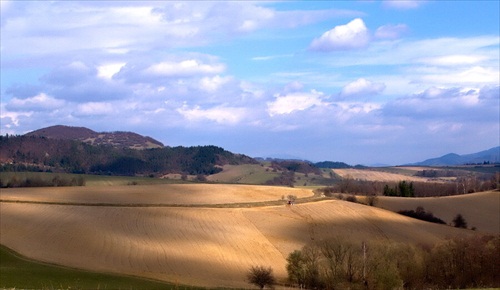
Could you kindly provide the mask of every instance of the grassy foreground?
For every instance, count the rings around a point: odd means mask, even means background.
[[[0,288],[5,289],[104,289],[204,289],[191,287],[174,285],[161,282],[126,276],[98,273],[68,268],[37,262],[23,257],[4,246],[0,244]]]

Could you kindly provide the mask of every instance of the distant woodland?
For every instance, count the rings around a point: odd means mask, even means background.
[[[213,146],[179,147],[168,147],[140,150],[103,145],[96,146],[74,140],[54,139],[36,136],[0,136],[0,159],[3,165],[0,170],[7,171],[40,171],[97,174],[122,175],[155,175],[171,173],[181,173],[193,175],[207,175],[216,173],[222,170],[220,166],[227,164],[236,165],[240,164],[257,163],[254,159],[244,155],[234,154],[219,147]]]

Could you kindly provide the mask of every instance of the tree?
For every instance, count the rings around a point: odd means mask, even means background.
[[[250,283],[255,285],[262,289],[266,286],[270,287],[268,288],[273,288],[273,287],[276,282],[275,277],[274,277],[272,268],[270,267],[267,268],[263,266],[252,266],[247,274],[247,278]]]
[[[461,228],[467,229],[467,222],[466,222],[464,217],[460,214],[457,214],[455,218],[454,218],[452,222],[453,222],[454,227]]]
[[[302,288],[305,282],[305,260],[301,251],[295,249],[287,258],[287,264],[286,269],[287,267],[288,278],[290,282],[295,284]]]

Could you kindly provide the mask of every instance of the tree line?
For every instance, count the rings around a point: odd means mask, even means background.
[[[288,283],[294,286],[309,289],[444,289],[452,288],[457,289],[480,287],[500,287],[500,277],[498,273],[500,269],[500,237],[486,236],[475,236],[473,237],[459,237],[447,240],[432,247],[418,246],[406,244],[379,242],[355,242],[337,238],[308,245],[289,254],[287,262]]]
[[[376,195],[412,197],[446,196],[498,189],[498,185],[500,180],[500,172],[481,177],[471,176],[458,177],[454,182],[411,182],[407,181],[391,182],[357,180],[350,178],[345,178],[337,182],[333,185],[321,189],[321,192],[326,196],[332,197],[336,194],[351,194],[371,196]]]

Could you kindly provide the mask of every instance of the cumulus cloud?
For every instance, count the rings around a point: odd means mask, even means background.
[[[201,1],[196,3],[171,1],[108,1],[69,1],[32,3],[24,5],[23,1],[17,2],[2,0],[2,52],[36,55],[70,53],[85,51],[97,51],[114,54],[123,54],[147,49],[151,47],[164,48],[198,46],[234,38],[251,32],[268,28],[285,28],[302,26],[341,16],[357,17],[363,14],[357,11],[332,9],[320,10],[303,10],[279,11],[274,8],[248,1]],[[9,11],[22,10],[22,16]]]
[[[388,39],[390,40],[399,38],[408,31],[408,26],[405,24],[395,24],[397,25],[387,24],[389,25],[384,25],[379,27],[375,32],[375,33],[374,37],[378,39]]]
[[[431,87],[423,91],[404,97],[394,100],[386,104],[384,111],[388,117],[395,116],[403,116],[406,118],[417,119],[421,121],[439,119],[445,122],[466,122],[472,120],[489,120],[498,119],[498,103],[490,98],[483,98],[482,96],[495,96],[495,92],[491,95],[492,91],[490,86],[486,86],[481,88],[473,87],[453,87],[449,88],[437,87]],[[494,87],[498,90],[500,87]]]
[[[215,107],[206,109],[203,109],[197,106],[190,108],[186,105],[183,106],[176,111],[181,114],[184,118],[188,120],[197,122],[207,120],[215,122],[219,124],[234,125],[239,123],[245,118],[246,114],[246,108],[220,106]]]
[[[12,98],[6,107],[8,110],[17,111],[40,111],[51,110],[59,108],[65,105],[65,101],[63,100],[57,99],[48,95],[44,93],[41,93],[37,95],[26,99]]]
[[[200,80],[199,85],[201,89],[206,91],[209,92],[214,92],[226,84],[230,82],[233,78],[229,76],[225,77],[222,77],[218,75],[217,75],[213,77],[204,77]]]
[[[98,73],[96,74],[100,77],[104,79],[112,79],[113,76],[120,71],[121,68],[127,64],[124,62],[119,62],[117,63],[106,63],[99,66],[97,68]]]
[[[341,92],[341,97],[357,97],[374,95],[379,94],[386,88],[385,84],[381,83],[375,83],[367,80],[363,78],[359,78],[359,79],[344,86]]]
[[[89,116],[102,115],[108,115],[115,112],[115,107],[112,103],[106,102],[88,102],[86,103],[80,104],[78,105],[75,113],[78,115],[85,115]]]
[[[225,66],[221,64],[206,64],[199,61],[195,59],[188,59],[177,62],[166,61],[154,64],[145,69],[144,73],[148,74],[164,76],[186,76],[202,74],[214,74],[223,72],[225,70]]]
[[[297,111],[303,111],[315,106],[323,106],[327,104],[323,100],[324,94],[317,91],[313,90],[309,92],[298,92],[281,95],[282,94],[275,94],[275,100],[267,103],[268,110],[267,110],[270,116],[283,115],[290,114]]]
[[[344,25],[339,25],[324,33],[320,37],[313,40],[310,46],[310,49],[320,51],[327,51],[346,50],[364,48],[370,43],[370,34],[364,22],[361,18],[357,18]]]

